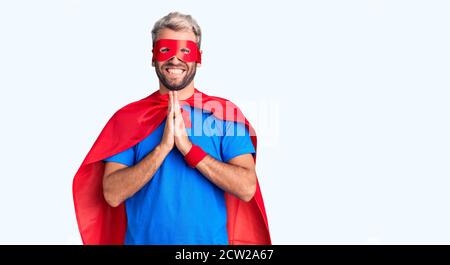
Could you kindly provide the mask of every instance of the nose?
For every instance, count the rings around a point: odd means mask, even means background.
[[[177,57],[178,56],[174,56],[168,60],[170,61],[168,62],[173,62],[171,63],[176,64],[182,62],[184,62]]]

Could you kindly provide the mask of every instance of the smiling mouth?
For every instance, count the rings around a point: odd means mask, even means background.
[[[169,67],[165,68],[166,73],[167,73],[172,76],[179,76],[185,73],[186,70],[180,68],[176,68]]]

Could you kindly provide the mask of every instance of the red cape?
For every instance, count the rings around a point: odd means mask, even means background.
[[[102,184],[102,179],[104,171],[104,159],[129,148],[138,143],[155,130],[166,119],[168,94],[162,95],[157,91],[147,97],[129,104],[120,109],[112,116],[103,129],[82,163],[73,179],[73,197],[78,226],[83,244],[124,244],[127,221],[124,203],[115,208],[109,206],[103,197]],[[271,244],[268,224],[264,204],[259,185],[257,180],[257,187],[254,197],[247,203],[226,192],[225,194],[227,213],[227,225],[229,244]],[[256,151],[257,148],[257,139],[254,129],[236,106],[228,100],[217,97],[209,96],[195,89],[194,95],[182,102],[192,106],[212,112],[214,116],[220,119],[245,123],[251,135],[251,139]],[[215,111],[220,108],[225,111],[226,107],[234,107],[233,115],[225,115],[223,111]],[[194,96],[201,96],[201,100],[194,100]],[[254,157],[256,163],[256,153]]]

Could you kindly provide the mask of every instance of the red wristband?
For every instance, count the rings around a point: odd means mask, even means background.
[[[196,145],[192,144],[192,146],[188,153],[184,156],[184,158],[187,163],[191,168],[195,168],[197,165],[207,154],[202,148]]]

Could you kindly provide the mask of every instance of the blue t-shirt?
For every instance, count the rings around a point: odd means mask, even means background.
[[[226,225],[227,218],[224,191],[211,182],[196,169],[190,168],[185,162],[182,154],[174,146],[150,181],[131,197],[125,201],[125,205],[127,217],[127,227],[125,244],[188,244],[223,245],[228,244],[228,235]],[[232,158],[243,154],[255,152],[248,131],[243,124],[221,120],[214,117],[212,113],[188,106],[182,107],[190,113],[192,127],[186,130],[192,143],[198,145],[211,156],[220,161],[226,162]],[[126,150],[104,160],[121,163],[128,166],[132,166],[138,163],[160,143],[165,125],[165,120],[159,127],[138,144]]]

